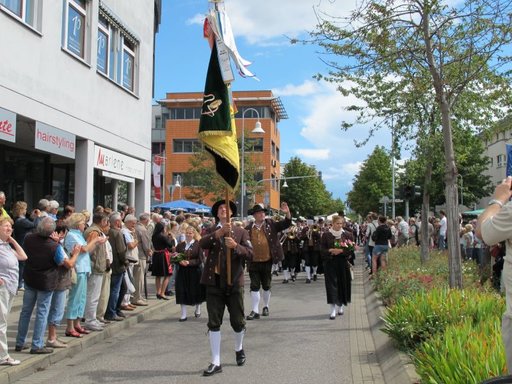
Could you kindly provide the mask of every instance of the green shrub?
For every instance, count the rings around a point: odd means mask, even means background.
[[[420,251],[418,247],[412,246],[391,249],[388,256],[388,265],[386,269],[379,271],[373,280],[374,287],[379,294],[385,306],[390,306],[397,302],[400,298],[409,296],[416,293],[421,290],[429,290],[434,287],[449,287],[448,278],[449,274],[448,255],[446,251],[439,251],[435,250],[430,253],[429,260],[422,264],[420,260]],[[463,262],[462,268],[464,288],[481,288],[479,267],[473,261]]]
[[[493,377],[499,376],[506,373],[506,359],[501,337],[501,320],[498,315],[476,323],[467,318],[462,324],[448,326],[443,334],[439,333],[423,343],[413,354],[413,359],[417,372],[421,378],[423,383],[440,384],[474,384]]]
[[[466,321],[476,324],[501,315],[504,310],[504,300],[496,294],[473,289],[469,290],[451,290],[447,288],[435,288],[428,290],[422,290],[414,294],[402,297],[393,306],[389,307],[383,319],[384,323],[383,331],[394,339],[399,349],[410,352],[417,348],[421,343],[436,335],[443,332],[449,325],[456,324]]]

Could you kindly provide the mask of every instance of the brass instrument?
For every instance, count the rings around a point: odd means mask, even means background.
[[[317,224],[313,224],[311,229],[312,229],[313,232],[318,232],[320,230],[320,226]]]
[[[295,226],[291,226],[293,227],[290,227],[287,233],[287,238],[290,239],[295,239],[296,237],[297,231],[297,227]]]

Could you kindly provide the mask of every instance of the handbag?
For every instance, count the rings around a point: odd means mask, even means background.
[[[347,267],[349,268],[349,272],[350,274],[351,280],[354,280],[354,270],[353,265],[349,262],[347,260]]]
[[[72,285],[78,284],[77,283],[77,273],[74,267],[70,269],[71,273],[71,275],[70,280]]]

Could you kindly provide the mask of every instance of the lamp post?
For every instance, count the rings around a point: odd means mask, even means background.
[[[173,201],[173,197],[174,191],[177,187],[178,189],[179,187],[180,193],[179,197],[181,201],[182,195],[181,177],[182,176],[178,174],[176,177],[176,181],[174,185],[173,186],[171,197],[171,201]]]
[[[457,175],[457,180],[460,176],[460,203],[462,207],[463,205],[463,179],[462,175],[458,174]]]
[[[240,211],[240,215],[243,221],[245,215],[244,212],[245,188],[245,183],[244,179],[245,175],[245,115],[247,111],[254,111],[257,116],[257,121],[254,128],[251,133],[263,134],[266,132],[262,128],[260,120],[260,115],[258,111],[254,108],[245,108],[242,114],[242,128],[241,145],[242,149],[241,162],[241,188]]]

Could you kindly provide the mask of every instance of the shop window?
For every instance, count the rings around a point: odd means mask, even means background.
[[[11,16],[12,16],[19,21],[40,32],[41,30],[41,19],[42,11],[41,13],[42,1],[40,0],[0,0],[0,9]]]

